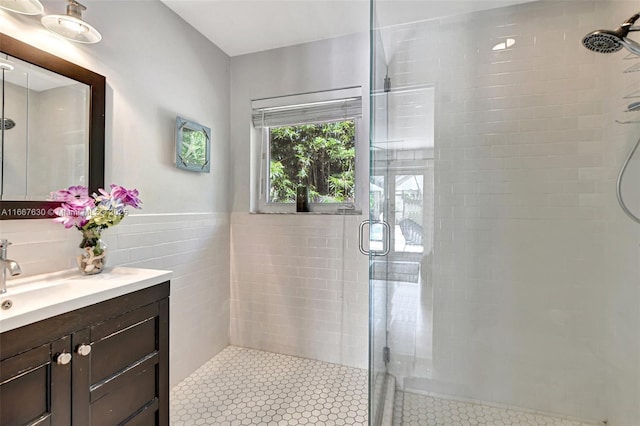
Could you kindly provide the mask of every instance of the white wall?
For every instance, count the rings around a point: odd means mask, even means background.
[[[4,33],[104,75],[107,82],[106,117],[106,184],[115,183],[140,190],[144,210],[132,212],[119,226],[105,231],[104,236],[111,249],[108,261],[109,265],[129,265],[173,270],[171,301],[171,383],[175,384],[228,344],[229,314],[229,58],[159,1],[91,1],[84,17],[102,32],[103,40],[97,45],[80,45],[51,36],[40,24],[38,17],[26,17],[0,11],[0,26]],[[66,230],[50,221],[0,221],[0,237],[9,239],[15,243],[9,250],[10,256],[21,264],[25,276],[73,267],[72,261],[80,234],[75,230]],[[176,114],[201,123],[212,128],[212,173],[200,174],[179,170],[174,167],[174,126]],[[46,13],[63,13],[65,6],[63,2],[45,2]]]
[[[367,366],[368,259],[359,253],[357,245],[358,223],[367,216],[368,167],[368,134],[360,134],[356,155],[360,157],[358,172],[359,201],[365,210],[363,216],[295,215],[250,214],[251,99],[272,97],[355,86],[363,87],[363,122],[368,123],[368,34],[360,34],[231,58],[231,121],[233,176],[233,191],[231,280],[232,284],[231,340],[234,344],[362,367]]]
[[[14,120],[15,127],[4,132],[4,158],[11,158],[11,161],[4,161],[2,165],[3,174],[0,183],[2,186],[2,193],[14,197],[10,199],[18,200],[27,193],[26,164],[28,163],[28,153],[26,144],[21,142],[27,139],[28,131],[28,110],[27,106],[28,90],[21,86],[9,83],[5,83],[4,90],[5,99],[10,99],[13,101],[5,103],[5,117]]]
[[[580,46],[583,35],[597,28],[615,27],[638,8],[633,2],[534,2],[534,3],[395,27],[385,36],[393,86],[434,83],[436,91],[435,186],[434,312],[433,361],[431,369],[415,369],[408,385],[423,390],[599,420],[622,426],[640,423],[637,406],[640,377],[638,293],[640,228],[623,216],[615,201],[615,178],[625,154],[638,136],[638,125],[616,125],[613,121],[639,119],[625,112],[628,94],[639,88],[638,73],[622,73],[640,59],[625,59],[627,52],[608,55],[595,54]],[[639,188],[629,183],[625,191],[634,210],[640,213]],[[491,51],[492,46],[508,37],[516,39],[516,46],[506,51]]]

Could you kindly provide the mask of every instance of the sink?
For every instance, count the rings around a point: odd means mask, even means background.
[[[70,271],[48,274],[16,279],[8,281],[6,293],[0,295],[0,323],[12,317],[21,312],[37,309],[50,304],[49,300],[54,296],[59,295],[63,292],[69,291],[69,285],[76,278]]]
[[[77,270],[71,270],[9,280],[7,284],[7,292],[0,296],[0,333],[93,304],[161,283],[170,279],[171,271],[121,267],[105,268],[102,273],[95,275],[83,275]]]
[[[69,279],[74,279],[70,273],[66,278],[64,273],[56,273],[54,274],[49,274],[9,280],[7,286],[7,292],[1,296],[2,299],[10,295],[14,296],[36,292],[40,290],[45,290],[53,286],[64,284]]]

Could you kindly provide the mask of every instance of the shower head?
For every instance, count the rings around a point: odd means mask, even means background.
[[[640,18],[640,14],[636,14],[631,17],[615,30],[597,30],[587,34],[582,41],[583,45],[590,50],[600,53],[611,53],[619,51],[624,47],[636,55],[640,55],[640,44],[626,37],[630,31],[638,31],[640,29],[632,25]]]
[[[613,34],[611,34],[605,30],[599,30],[588,34],[583,38],[582,42],[585,47],[593,51],[600,53],[612,53],[620,50],[624,47],[620,42],[620,38]]]
[[[5,130],[9,130],[15,127],[15,121],[9,118],[3,118],[2,121],[2,128]]]

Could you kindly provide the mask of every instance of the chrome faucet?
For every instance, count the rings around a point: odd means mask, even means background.
[[[7,270],[11,276],[15,276],[20,274],[22,272],[20,267],[17,262],[7,259],[7,247],[11,244],[8,240],[4,239],[0,239],[0,294],[5,293],[6,291],[6,276]]]

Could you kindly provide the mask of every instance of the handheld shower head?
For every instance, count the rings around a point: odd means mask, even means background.
[[[613,53],[625,48],[636,55],[640,55],[640,44],[628,38],[627,36],[629,32],[639,30],[636,28],[632,28],[633,24],[640,18],[640,14],[635,14],[624,22],[621,26],[614,30],[597,30],[587,34],[582,41],[583,45],[590,50],[600,53]]]
[[[598,30],[588,34],[583,38],[582,43],[588,49],[600,53],[615,53],[623,48],[620,37],[607,30]]]

